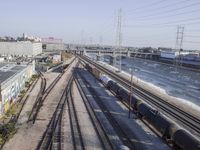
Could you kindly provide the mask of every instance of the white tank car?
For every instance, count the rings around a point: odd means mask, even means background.
[[[107,84],[111,79],[107,76],[108,75],[103,74],[101,76],[100,74],[100,79],[106,86]]]

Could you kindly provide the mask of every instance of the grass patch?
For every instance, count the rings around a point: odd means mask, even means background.
[[[4,119],[9,119],[9,122],[5,124],[1,125],[0,126],[0,145],[4,144],[6,141],[13,137],[13,136],[17,131],[17,129],[15,127],[15,122],[16,116],[18,112],[19,108],[22,105],[15,103],[13,104],[12,104],[6,113],[5,112]]]
[[[8,123],[1,126],[0,129],[0,145],[4,144],[6,141],[13,137],[13,136],[17,131],[17,129],[15,127],[15,123],[11,122],[13,123]]]
[[[30,87],[30,84],[27,80],[25,83],[25,87],[28,88]]]
[[[39,79],[39,75],[38,74],[34,74],[33,76],[32,74],[31,81],[35,81],[38,77]]]
[[[24,90],[22,90],[19,95],[20,98],[24,97],[26,93],[26,91]]]
[[[16,115],[18,108],[18,104],[15,104],[11,105],[11,106],[5,114],[5,116],[9,117],[15,115]]]

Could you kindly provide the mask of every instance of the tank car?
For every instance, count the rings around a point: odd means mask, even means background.
[[[152,123],[158,112],[158,111],[152,108],[148,105],[146,103],[140,102],[142,103],[137,104],[137,109],[141,117],[144,117],[148,122]]]
[[[175,145],[176,146],[180,148],[180,149],[187,150],[200,150],[200,141],[189,133],[183,129],[178,129],[180,130],[176,130],[172,136],[172,139]]]
[[[108,83],[108,81],[112,80],[107,76],[105,74],[101,74],[99,77],[99,78],[106,86]]]
[[[118,95],[122,100],[127,101],[129,100],[130,96],[129,92],[124,89],[125,88],[120,87],[118,90]]]
[[[173,130],[177,128],[175,124],[171,121],[168,119],[163,115],[159,113],[157,113],[157,114],[154,119],[153,118],[152,124],[162,136],[163,138],[170,139],[171,137],[171,132],[173,132]]]
[[[109,83],[107,84],[108,88],[114,92],[116,94],[118,94],[118,89],[120,88],[118,84],[115,82],[111,80],[107,82]]]
[[[131,106],[135,109],[136,109],[136,105],[138,100],[136,97],[132,96],[131,97]]]

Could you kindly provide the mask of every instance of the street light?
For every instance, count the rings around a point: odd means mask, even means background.
[[[131,78],[130,87],[130,91],[129,104],[129,119],[131,115],[131,108],[132,98],[133,86],[132,88],[133,84],[132,86],[133,74],[133,69],[131,65],[131,68],[128,69],[131,70]]]

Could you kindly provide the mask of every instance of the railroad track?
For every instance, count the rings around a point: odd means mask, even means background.
[[[60,79],[62,76],[68,69],[75,60],[77,58],[75,57],[64,71],[64,72],[58,75],[54,81],[50,84],[46,90],[45,91],[46,85],[46,79],[44,77],[41,72],[39,72],[42,78],[41,77],[42,81],[41,84],[41,88],[40,92],[39,92],[36,100],[33,106],[27,122],[33,121],[31,122],[34,124],[37,117],[37,115],[45,99],[51,91],[56,84]],[[44,85],[45,82],[45,87]]]
[[[30,91],[31,93],[37,83],[39,79],[38,77],[32,87],[30,87]]]
[[[114,117],[107,107],[102,101],[98,94],[89,82],[80,74],[79,75],[85,84],[87,88],[90,92],[93,97],[98,105],[101,109],[104,114],[109,121],[112,126],[119,137],[120,139],[123,143],[125,145],[131,149],[135,149],[133,141],[131,141],[131,140],[127,134],[123,129],[121,126]]]
[[[30,121],[32,121],[34,125],[37,115],[37,114],[40,108],[43,101],[43,96],[45,92],[46,86],[46,80],[44,76],[40,71],[39,73],[41,77],[41,81],[40,90],[38,94],[37,98],[34,104],[31,112],[28,119],[28,123]]]
[[[142,88],[137,85],[134,84],[133,87],[134,85],[133,91],[134,89],[134,94],[146,102],[155,107],[162,112],[168,116],[168,115],[172,118],[177,120],[181,125],[196,134],[200,135],[200,120],[194,116],[169,103],[161,98]],[[107,74],[115,80],[117,81],[123,86],[128,89],[130,89],[130,81],[127,79],[113,72],[106,68],[105,68],[98,64],[85,57],[83,59],[92,64],[96,67],[102,71],[106,74]]]
[[[82,150],[83,150],[87,149],[84,142],[84,138],[82,134],[80,122],[81,120],[78,119],[78,115],[76,106],[74,102],[73,94],[71,93],[74,93],[72,87],[74,83],[76,84],[80,93],[82,98],[84,97],[84,94],[77,80],[78,79],[74,79],[74,76],[70,76],[67,85],[56,108],[48,125],[40,141],[37,146],[36,150],[45,149],[63,149],[63,136],[62,138],[63,133],[62,130],[63,126],[62,122],[65,108],[68,108],[69,119],[71,131],[72,141],[73,145],[73,149]],[[102,144],[102,148],[105,149],[113,149],[108,140],[107,141],[108,137],[106,137],[105,132],[99,129],[101,128],[100,123],[96,120],[96,116],[94,116],[94,111],[87,101],[88,100],[84,98],[84,103],[91,119],[94,126],[94,128],[97,132],[100,140]]]
[[[54,149],[61,149],[62,138],[61,136],[62,118],[63,112],[66,102],[66,97],[68,94],[70,90],[72,83],[72,76],[71,76],[65,89],[57,106],[49,123],[39,143],[38,144],[36,149],[38,150],[43,149],[52,149],[54,146]]]
[[[75,107],[73,100],[72,92],[72,88],[73,80],[74,80],[72,75],[70,75],[68,82],[63,92],[58,104],[48,125],[40,141],[37,146],[36,150],[43,149],[62,149],[63,140],[62,133],[62,123],[63,115],[66,105],[67,105],[70,122],[71,131],[72,135],[74,149],[82,149],[84,150],[84,145],[83,140],[81,134],[80,127]]]
[[[90,117],[92,123],[96,132],[101,143],[103,149],[114,149],[115,145],[112,144],[107,134],[107,133],[104,128],[101,124],[101,120],[99,120],[93,108],[92,107],[91,103],[88,100],[86,96],[78,79],[79,79],[80,76],[79,75],[78,71],[75,71],[74,75],[75,79],[75,83],[77,86],[77,87],[82,99],[83,99],[83,102]]]
[[[68,110],[70,122],[71,132],[73,143],[74,149],[80,149],[85,150],[85,145],[83,139],[82,132],[81,134],[80,122],[79,122],[77,113],[73,98],[72,93],[72,88],[70,88],[70,89],[67,100]]]

